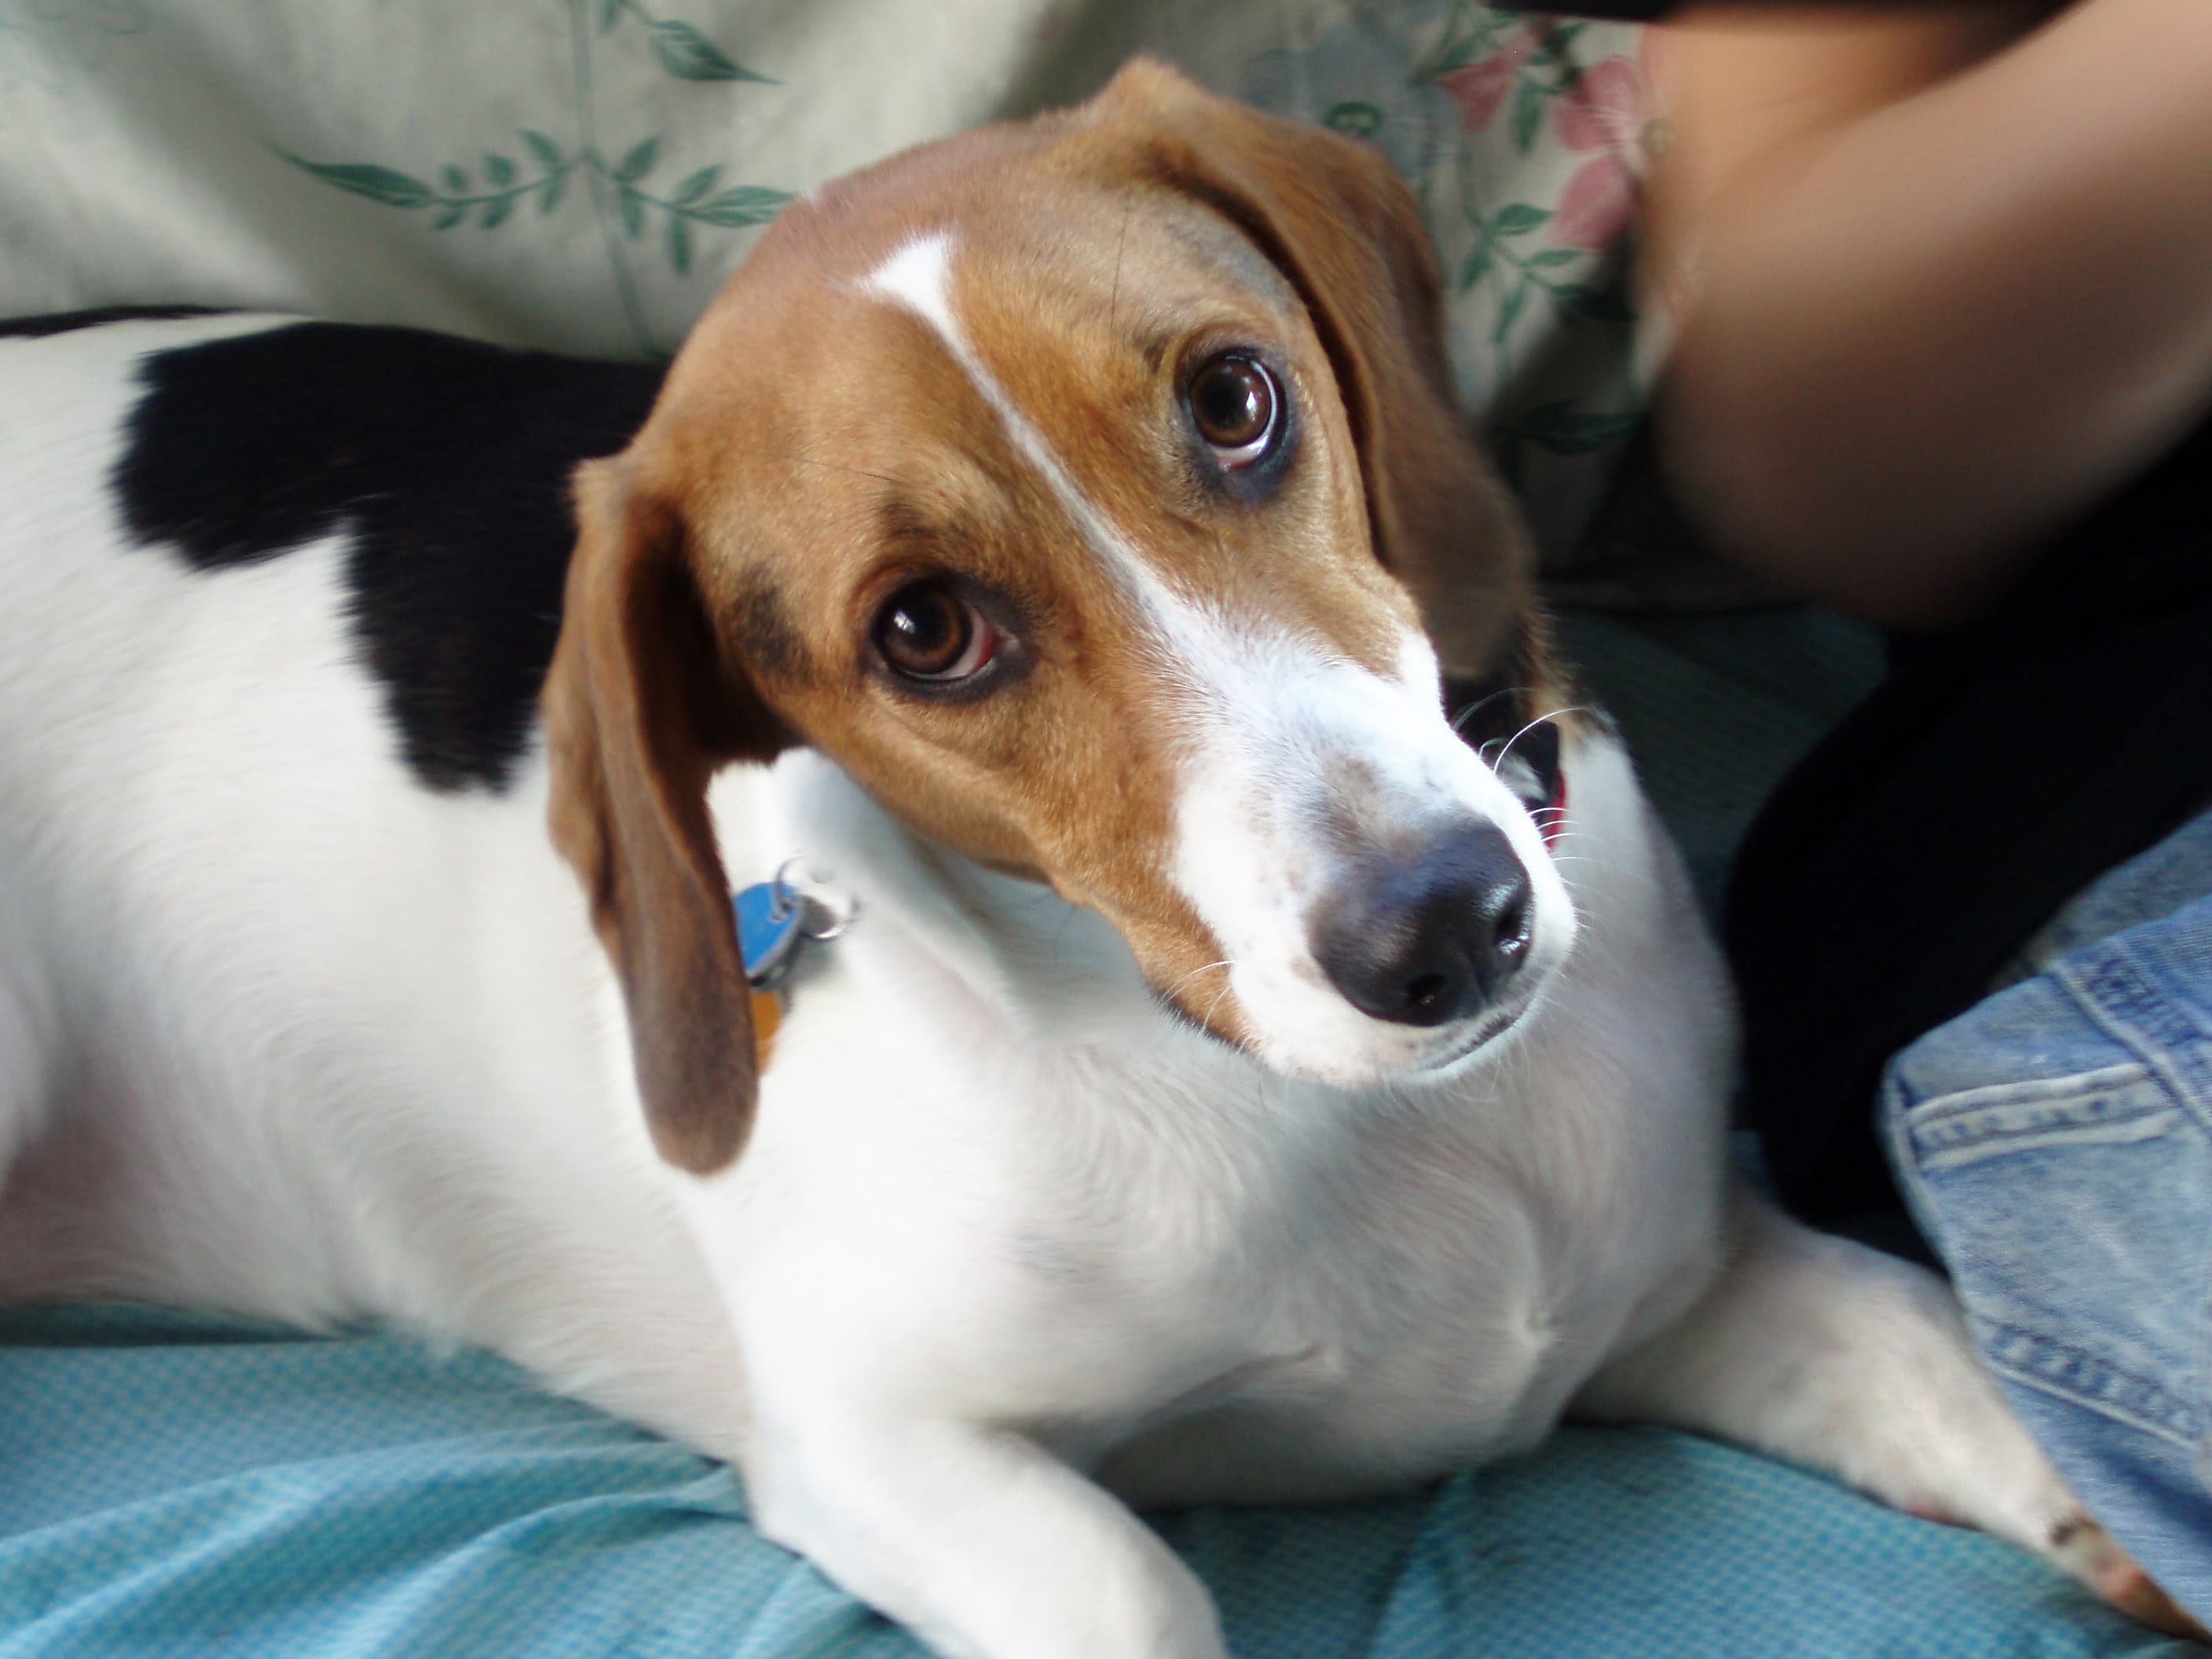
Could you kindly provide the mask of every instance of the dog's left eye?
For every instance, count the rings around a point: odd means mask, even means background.
[[[1281,396],[1274,378],[1264,366],[1243,353],[1229,352],[1215,356],[1201,366],[1189,382],[1187,398],[1194,424],[1223,465],[1234,471],[1261,459],[1272,448],[1281,424]]]
[[[893,594],[878,612],[871,634],[885,663],[902,678],[927,684],[945,684],[966,679],[981,672],[996,654],[1003,636],[975,605],[939,580],[915,581]]]

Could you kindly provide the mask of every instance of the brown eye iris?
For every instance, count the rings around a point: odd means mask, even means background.
[[[1265,453],[1277,424],[1279,399],[1273,379],[1259,363],[1243,356],[1225,353],[1204,364],[1190,383],[1188,397],[1192,416],[1200,435],[1231,465],[1244,465]]]
[[[873,641],[887,664],[897,673],[911,679],[939,683],[963,679],[979,672],[995,654],[999,634],[972,606],[941,582],[925,580],[897,591],[879,611],[872,630]]]

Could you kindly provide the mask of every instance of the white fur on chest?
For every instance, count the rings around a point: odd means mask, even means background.
[[[765,1087],[755,1143],[736,1170],[692,1187],[686,1204],[748,1344],[841,1389],[866,1376],[881,1408],[1022,1425],[1085,1461],[1131,1437],[1234,1407],[1304,1425],[1315,1482],[1336,1490],[1531,1442],[1552,1425],[1577,1385],[1625,1335],[1687,1302],[1710,1271],[1727,1023],[1719,976],[1616,746],[1589,744],[1575,772],[1589,923],[1568,969],[1518,1033],[1435,1083],[1357,1093],[1281,1079],[1164,1012],[1109,927],[1041,889],[989,874],[911,841],[828,765],[808,755],[730,780],[716,800],[735,880],[800,854],[859,898],[860,920],[801,968]],[[1212,1493],[1203,1459],[1182,1458],[1200,1496]]]

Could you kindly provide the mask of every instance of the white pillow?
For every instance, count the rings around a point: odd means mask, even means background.
[[[127,303],[191,302],[425,325],[516,343],[618,356],[670,352],[785,196],[910,144],[1093,90],[1132,50],[1154,50],[1216,88],[1372,138],[1419,191],[1448,275],[1457,379],[1527,499],[1555,565],[1573,544],[1644,395],[1624,290],[1625,239],[1646,127],[1635,28],[1500,13],[1464,1],[1224,0],[1201,8],[1164,0],[42,0],[0,7],[0,316]]]

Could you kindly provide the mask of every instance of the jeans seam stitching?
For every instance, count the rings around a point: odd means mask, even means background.
[[[2160,1386],[2139,1377],[2126,1368],[2009,1322],[1983,1321],[1986,1334],[1978,1344],[1992,1370],[2022,1386],[2186,1448],[2193,1454],[2203,1437],[2203,1425],[2185,1403],[2172,1399]],[[2160,1422],[2115,1406],[2112,1401],[2071,1389],[2010,1362],[1998,1359],[1993,1351],[1999,1339],[2014,1338],[2037,1351],[2051,1351],[2085,1360],[2121,1378],[2164,1406],[2170,1407],[2172,1418],[2189,1426],[2180,1428],[2175,1421]]]
[[[2086,1085],[2093,1085],[2098,1091],[2110,1092],[2144,1081],[2164,1081],[2130,1049],[2118,1060],[2056,1076],[2016,1079],[1951,1089],[1924,1097],[1915,1091],[1905,1109],[1916,1121],[1916,1126],[1937,1127],[1966,1113],[2024,1103],[2016,1092],[2027,1087],[2039,1091],[2032,1097],[2038,1103],[2063,1101]]]
[[[2109,1081],[2069,1093],[2057,1089],[2032,1101],[1982,1102],[1952,1110],[1943,1095],[1899,1105],[1897,1127],[1916,1158],[1936,1158],[1964,1147],[1996,1145],[2036,1135],[2082,1133],[2162,1115],[2177,1115],[2193,1121],[2185,1101],[2176,1101],[2167,1079],[2153,1068],[2130,1061],[2136,1073],[2122,1082]],[[1977,1114],[2030,1106],[2051,1109],[2081,1101],[2086,1095],[2107,1096],[2146,1083],[2156,1090],[2156,1102],[2107,1116],[2060,1125],[2003,1125],[1996,1127],[1961,1127],[1962,1121]],[[2112,1067],[2096,1067],[2074,1077],[2033,1080],[2039,1084],[2076,1085]]]
[[[2194,1079],[2186,1076],[2177,1059],[2178,1050],[2202,1050],[2207,1040],[2193,1021],[2169,1011],[2169,999],[2152,985],[2123,949],[2106,941],[2052,965],[2051,978],[2087,1019],[2152,1071],[2177,1104],[2202,1126],[2205,1116]],[[2156,1006],[2187,1029],[2179,1041],[2168,1042],[2137,1021],[2134,1010],[2143,1002]],[[2126,980],[2121,995],[2108,1000],[2097,986],[2095,971],[2099,967]],[[2085,960],[2093,966],[2090,975],[2081,971]]]

